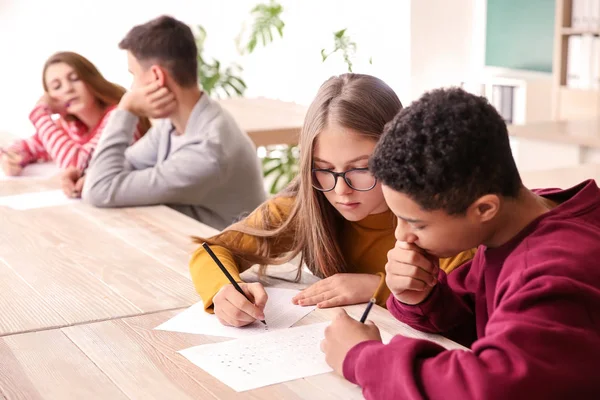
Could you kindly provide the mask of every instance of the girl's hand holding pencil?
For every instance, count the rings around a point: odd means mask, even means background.
[[[266,326],[264,311],[268,297],[264,287],[259,283],[237,283],[226,268],[210,248],[207,243],[202,243],[203,247],[226,277],[232,283],[222,287],[213,300],[215,314],[223,325],[239,327],[247,325],[258,319]]]
[[[246,297],[238,292],[232,284],[224,285],[213,299],[214,311],[216,316],[223,325],[239,327],[251,324],[257,320],[263,321],[265,319],[264,312],[268,297],[264,287],[259,283],[237,283],[243,291]]]

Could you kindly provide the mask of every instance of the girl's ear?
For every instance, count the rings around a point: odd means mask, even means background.
[[[151,70],[154,76],[155,80],[159,82],[160,87],[166,86],[165,85],[165,72],[161,67],[156,65],[151,65]]]

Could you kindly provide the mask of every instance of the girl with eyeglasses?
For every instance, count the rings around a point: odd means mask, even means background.
[[[380,286],[377,302],[384,307],[389,292],[383,283],[387,254],[395,245],[395,218],[385,202],[380,184],[367,168],[369,158],[385,126],[403,106],[392,88],[376,77],[358,74],[346,74],[330,78],[322,85],[308,110],[300,136],[300,172],[294,181],[284,190],[264,203],[248,217],[209,239],[195,238],[198,243],[207,242],[253,303],[238,293],[202,247],[195,252],[190,263],[192,279],[207,311],[214,312],[224,325],[243,326],[264,318],[263,312],[268,296],[260,283],[243,283],[239,273],[255,265],[260,265],[259,274],[264,274],[266,266],[287,263],[299,254],[298,280],[304,265],[321,280],[299,293],[294,299],[294,303],[305,306],[312,305],[322,308],[340,306],[367,302]],[[472,258],[474,250],[439,261],[440,268],[448,272]]]

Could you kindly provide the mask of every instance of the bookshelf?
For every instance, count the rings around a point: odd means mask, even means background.
[[[553,65],[553,90],[552,115],[554,120],[577,119],[596,117],[600,117],[600,0],[556,0],[555,15],[555,31]]]
[[[580,28],[564,27],[561,29],[562,35],[578,35],[587,34],[596,35],[600,35],[600,30],[585,28]]]
[[[502,116],[507,124],[520,125],[543,121],[552,120],[552,109],[553,77],[551,73],[544,72],[510,69],[499,67],[485,67],[480,71],[470,76],[462,85],[464,89],[474,94],[486,97]]]

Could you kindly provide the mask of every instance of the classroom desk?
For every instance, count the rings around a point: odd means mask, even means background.
[[[588,119],[586,120],[552,121],[532,123],[523,125],[509,125],[508,129],[513,145],[513,154],[520,170],[545,170],[558,168],[571,167],[588,163],[600,163],[600,119]]]
[[[188,240],[191,235],[211,236],[215,230],[163,206],[115,209],[99,209],[78,203],[69,205],[23,211],[0,207],[0,399],[181,399],[362,399],[361,389],[332,373],[292,381],[241,393],[237,393],[178,354],[177,350],[225,339],[215,337],[152,330],[199,299],[190,281],[188,266],[189,254],[196,246]],[[418,332],[397,321],[383,308],[375,306],[369,316],[388,335],[400,334],[432,340],[448,348],[465,349],[444,337]],[[58,179],[29,179],[0,181],[0,196],[59,188]],[[314,311],[295,325],[332,320],[335,310]],[[277,286],[302,288],[315,279],[305,275],[305,282],[297,284],[266,279]],[[294,267],[272,267],[287,279],[294,275]],[[365,305],[345,307],[354,318],[360,318]],[[243,279],[252,280],[252,270]]]
[[[508,125],[509,134],[514,137],[518,137],[557,142],[555,143],[571,144],[595,148],[600,148],[600,120],[596,119],[589,119],[585,120],[577,120],[549,121],[533,123],[522,125]]]
[[[0,397],[4,394],[7,398],[50,399],[194,399],[362,399],[361,389],[332,373],[324,374],[238,393],[187,360],[176,351],[200,344],[229,340],[222,338],[151,330],[155,327],[175,315],[175,310],[45,331],[6,336],[0,339]],[[391,334],[400,333],[409,336],[426,338],[435,341],[448,348],[464,349],[447,339],[415,331],[390,317],[386,310],[375,305],[369,317],[383,330]],[[327,321],[334,315],[334,310],[317,310],[304,318],[297,325]],[[364,305],[345,307],[353,317],[359,318],[364,309]]]
[[[561,168],[539,171],[529,171],[521,172],[521,177],[525,185],[529,188],[568,188],[588,179],[595,179],[600,185],[600,164],[583,164],[578,166]]]
[[[188,267],[189,255],[196,246],[191,243],[190,235],[212,235],[216,231],[189,218],[165,206],[116,209],[97,209],[81,203],[55,207],[18,211],[0,206],[0,336],[5,335],[104,320],[190,306],[199,299],[190,282]],[[0,196],[58,188],[58,179],[42,180],[24,179],[0,182]]]
[[[220,99],[219,102],[225,109],[231,113],[240,126],[250,137],[257,147],[262,146],[281,144],[297,144],[300,131],[302,127],[307,109],[307,107],[294,103],[265,98],[239,98],[234,98]]]

